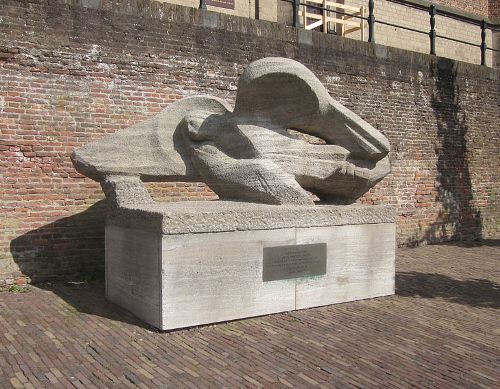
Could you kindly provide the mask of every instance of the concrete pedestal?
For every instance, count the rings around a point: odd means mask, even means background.
[[[148,323],[162,330],[166,330],[292,310],[394,294],[395,230],[394,209],[384,206],[275,206],[222,202],[156,204],[145,209],[122,209],[108,217],[106,229],[106,292],[108,299],[126,308]],[[268,247],[305,244],[326,243],[326,275],[263,282],[263,248]]]

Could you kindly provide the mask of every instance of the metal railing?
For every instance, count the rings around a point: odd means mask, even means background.
[[[495,52],[500,52],[499,50],[488,47],[486,43],[486,30],[500,32],[500,26],[487,22],[485,19],[479,20],[446,10],[439,8],[432,4],[428,6],[417,4],[413,2],[402,0],[386,0],[408,7],[429,12],[429,17],[430,31],[425,31],[397,24],[384,21],[376,20],[375,15],[375,5],[374,0],[368,0],[368,16],[366,17],[349,13],[343,11],[330,9],[320,6],[306,3],[299,0],[280,0],[292,4],[293,14],[293,27],[301,27],[299,15],[300,7],[308,7],[319,10],[323,12],[327,11],[368,21],[368,42],[375,43],[375,27],[377,23],[379,24],[401,29],[429,36],[430,44],[430,55],[436,55],[436,38],[439,38],[471,46],[480,48],[481,56],[481,65],[486,66],[486,54],[488,50]],[[437,34],[436,27],[436,17],[437,15],[457,20],[473,25],[479,26],[481,30],[481,44],[478,44],[443,35]]]

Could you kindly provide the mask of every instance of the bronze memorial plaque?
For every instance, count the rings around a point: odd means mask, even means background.
[[[326,243],[318,243],[316,244],[309,244],[267,247],[263,248],[263,281],[269,281],[289,279],[302,277],[323,275],[326,274]]]

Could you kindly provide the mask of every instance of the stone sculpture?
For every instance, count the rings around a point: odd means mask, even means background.
[[[205,96],[189,97],[174,103],[154,117],[91,143],[73,152],[72,159],[77,171],[100,182],[106,195],[108,207],[105,230],[106,294],[108,299],[129,310],[148,323],[164,330],[394,294],[395,214],[390,206],[350,204],[390,172],[388,140],[368,123],[333,99],[312,72],[298,62],[281,58],[266,58],[250,64],[240,78],[234,107],[221,99]],[[154,202],[142,182],[160,180],[206,182],[222,199],[232,201]],[[311,193],[330,204],[315,205]]]
[[[352,203],[390,172],[388,140],[377,130],[354,113],[330,97],[326,89],[311,71],[298,62],[283,58],[266,58],[251,63],[240,77],[234,110],[227,102],[214,97],[202,96],[189,97],[174,103],[156,116],[89,144],[73,152],[72,161],[79,172],[102,183],[107,196],[112,193],[116,202],[128,202],[127,196],[147,202],[151,201],[140,180],[199,181],[205,182],[223,199],[272,204],[314,204],[309,191],[323,200],[333,203]],[[324,144],[312,144],[294,134],[290,130],[320,138]],[[122,197],[120,186],[126,194]]]

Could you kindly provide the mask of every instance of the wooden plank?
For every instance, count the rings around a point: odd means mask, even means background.
[[[306,0],[306,4],[312,3],[317,5],[322,6],[325,8],[330,7],[341,8],[345,10],[355,11],[359,11],[359,7],[355,7],[331,1],[325,0],[327,1],[321,0]]]
[[[328,32],[328,24],[327,17],[328,11],[324,10],[323,11],[322,13],[323,17],[323,32],[326,33]],[[323,7],[326,8],[326,0],[323,0]]]
[[[344,35],[346,35],[353,32],[361,30],[360,29],[359,25],[358,27],[351,28],[344,31]]]
[[[362,19],[360,21],[361,36],[361,40],[364,41],[365,39],[365,21],[366,20]],[[365,7],[361,6],[360,9],[360,13],[362,17],[365,17]]]
[[[306,12],[306,18],[318,20],[322,20],[323,18],[323,16],[318,14],[314,14]]]
[[[315,22],[306,26],[305,28],[306,30],[310,30],[320,26],[323,25],[323,20],[319,20]]]
[[[356,22],[348,20],[339,19],[333,18],[329,18],[329,21],[331,21],[339,24],[351,26],[355,26],[359,28],[361,28],[358,26],[360,26],[359,22]]]
[[[306,0],[306,4],[316,4],[325,8],[321,13],[316,13],[308,12],[307,6],[304,6],[302,11],[299,11],[299,15],[303,17],[303,24],[305,29],[311,30],[321,26],[324,33],[328,33],[328,27],[329,23],[341,24],[341,36],[345,36],[348,34],[361,30],[361,39],[364,40],[366,33],[366,22],[362,19],[355,18],[358,16],[365,17],[366,13],[366,7],[362,6],[358,8],[357,7],[353,7],[327,0]],[[334,8],[354,11],[352,15],[343,15],[339,18],[331,15],[335,15],[336,9]],[[308,24],[311,19],[316,21]]]
[[[354,19],[352,18],[359,19],[355,17],[357,16],[361,16],[361,14],[360,13],[356,13],[354,14],[352,15],[354,16],[346,15],[342,15],[344,19]]]
[[[344,9],[345,10],[354,11],[358,12],[359,11],[359,7],[354,7],[339,3],[327,1],[326,4],[331,7],[340,8]]]

